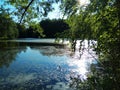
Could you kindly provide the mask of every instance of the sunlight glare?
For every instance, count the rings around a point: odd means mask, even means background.
[[[80,56],[79,48],[80,48],[80,41],[82,40],[77,40],[76,47],[76,51],[74,52],[74,56],[73,57],[70,61],[69,63],[68,61],[69,66],[74,67],[72,66],[76,66],[77,67],[70,70],[74,73],[78,73],[79,76],[80,74],[80,79],[84,80],[88,78],[87,77],[88,73],[90,73],[90,66],[91,64],[95,64],[98,62],[91,56],[95,56],[93,57],[97,58],[97,56],[93,50],[92,51],[92,47],[89,51],[89,53],[87,49],[88,47],[88,41],[86,40],[84,40],[82,48],[80,49],[84,50],[82,51],[83,53],[81,57]],[[91,43],[90,45],[92,45]]]
[[[90,2],[89,0],[77,0],[80,6],[88,5]]]

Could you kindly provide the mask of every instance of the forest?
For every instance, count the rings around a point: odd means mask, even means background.
[[[30,37],[35,38],[64,38],[70,40],[72,44],[75,44],[76,40],[80,39],[81,41],[88,40],[88,45],[90,45],[90,41],[94,40],[97,41],[97,45],[93,43],[94,50],[97,52],[100,67],[104,67],[99,69],[93,68],[91,69],[92,73],[88,76],[87,80],[84,82],[76,78],[72,78],[75,83],[75,87],[80,88],[83,90],[119,90],[120,88],[120,1],[118,0],[89,0],[89,3],[86,4],[81,6],[79,0],[22,0],[24,1],[18,0],[8,0],[10,1],[5,1],[4,4],[8,4],[10,5],[8,9],[3,5],[0,6],[0,39],[7,39],[22,38],[26,38]],[[60,3],[60,9],[63,14],[63,18],[59,19],[44,19],[43,20],[42,17],[46,17],[49,12],[53,10],[52,4],[54,3]],[[42,20],[35,22],[36,17]],[[15,11],[10,9],[14,7]],[[82,46],[82,42],[80,45]]]
[[[31,25],[29,27],[25,27],[25,26],[15,22],[10,18],[6,18],[5,15],[1,14],[1,17],[0,18],[2,22],[0,28],[1,32],[0,37],[0,39],[8,39],[23,38],[56,38],[56,34],[65,31],[63,30],[68,30],[69,27],[67,23],[63,22],[66,20],[58,19],[52,19],[54,20],[47,19],[43,20],[36,24],[36,23],[29,24]],[[7,27],[4,26],[6,25]]]

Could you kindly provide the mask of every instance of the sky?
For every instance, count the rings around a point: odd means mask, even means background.
[[[53,6],[55,9],[51,12],[48,14],[48,18],[52,19],[57,18],[55,19],[62,18],[63,15],[62,12],[61,13],[59,7],[60,3],[56,4],[53,4]],[[77,0],[80,6],[87,4],[89,4],[89,0]],[[0,5],[2,5],[5,0],[0,0]],[[6,8],[9,7],[8,5]]]
[[[60,11],[59,7],[60,3],[56,4],[53,4],[53,7],[55,7],[55,10],[49,13],[48,16],[50,19],[56,18],[56,19],[64,17],[63,16],[63,15]],[[90,1],[88,0],[77,0],[80,6],[82,6],[90,3]]]
[[[77,0],[80,5],[82,6],[90,3],[90,1],[88,0]]]
[[[56,18],[57,19],[62,18],[63,15],[60,11],[59,7],[60,3],[56,4],[53,4],[53,6],[55,9],[51,12],[49,12],[48,17],[51,19]]]
[[[54,18],[59,19],[57,18],[62,18],[62,13],[60,11],[59,7],[60,3],[56,4],[53,4],[54,9],[55,8],[51,13],[50,11],[47,18],[53,19]],[[2,5],[3,5],[5,0],[0,0],[0,8],[1,6]],[[14,11],[14,8],[9,5],[6,5],[5,8],[10,8],[8,7],[13,8]]]

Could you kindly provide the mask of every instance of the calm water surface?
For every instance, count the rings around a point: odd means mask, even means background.
[[[96,62],[86,51],[80,60],[79,53],[77,50],[75,53],[72,53],[68,48],[58,45],[46,45],[35,43],[33,42],[40,42],[40,40],[36,39],[38,40],[32,42],[29,40],[31,43],[26,43],[24,42],[27,40],[22,40],[24,43],[20,43],[19,41],[15,42],[1,42],[0,45],[0,90],[75,90],[69,86],[70,81],[71,83],[70,77],[74,76],[77,77],[79,76],[82,79],[86,79],[87,77],[87,73],[91,72],[90,71],[90,66],[92,63],[96,63]],[[50,40],[46,39],[45,42],[49,41]]]

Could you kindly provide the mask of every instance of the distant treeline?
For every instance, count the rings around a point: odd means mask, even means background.
[[[66,24],[65,20],[59,19],[52,19],[54,20],[47,19],[43,20],[38,23],[32,23],[27,27],[23,24],[15,23],[10,17],[6,17],[8,16],[4,14],[5,15],[0,14],[0,39],[7,39],[22,38],[44,38],[42,37],[49,38],[55,38],[57,33],[60,33],[64,31],[69,29],[69,27],[67,23]]]
[[[64,31],[64,30],[68,30],[69,28],[68,24],[63,20],[61,19],[54,19],[52,20],[48,19],[44,19],[46,20],[42,20],[39,24],[39,25],[41,28],[41,34],[40,36],[40,32],[36,32],[37,28],[33,28],[33,26],[28,27],[30,28],[25,29],[25,27],[18,24],[17,27],[18,25],[19,34],[19,38],[36,38],[40,37],[51,38],[55,38],[57,33],[60,33]]]
[[[44,32],[43,32],[46,36],[46,37],[50,38],[54,38],[56,34],[56,33],[60,33],[64,31],[69,29],[69,27],[67,23],[62,19],[55,19],[51,20],[49,19],[45,19],[47,20],[43,20],[40,22],[40,26],[43,28]]]

